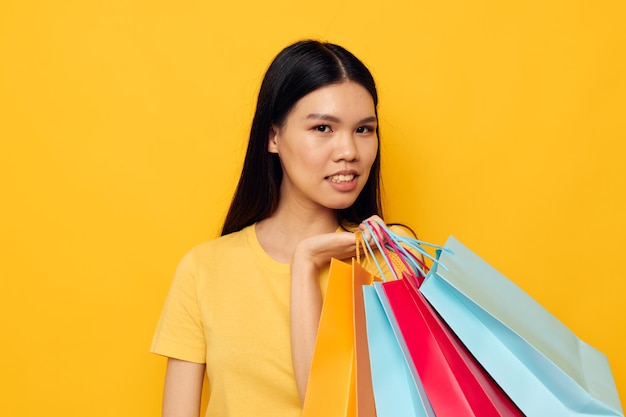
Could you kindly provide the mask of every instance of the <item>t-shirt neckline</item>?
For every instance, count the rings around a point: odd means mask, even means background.
[[[281,263],[271,258],[263,248],[258,240],[256,233],[256,225],[254,224],[245,228],[246,239],[256,259],[265,267],[273,272],[280,274],[286,274],[290,275],[290,264]]]

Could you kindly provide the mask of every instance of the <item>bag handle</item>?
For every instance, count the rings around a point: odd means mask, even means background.
[[[359,230],[355,233],[356,243],[356,259],[358,263],[365,267],[367,265],[372,265],[376,260],[372,261],[372,257],[369,250],[364,238],[361,230]],[[361,249],[365,257],[365,262],[361,263]]]
[[[388,279],[383,271],[369,242],[363,237],[363,233],[360,229],[356,234],[357,248],[356,247],[357,260],[360,264],[360,249],[362,246],[367,261],[371,264],[372,260],[379,272],[380,276],[384,281],[388,281]],[[381,237],[366,223],[365,225],[367,229],[372,237],[372,239],[378,248],[385,261],[389,266],[395,279],[399,279],[388,257],[388,252],[384,250],[380,243]]]
[[[420,268],[428,268],[419,258],[400,247],[388,236],[386,228],[376,224],[377,227],[373,227],[372,224],[365,223],[365,227],[377,249],[394,278],[387,277],[378,261],[373,248],[369,241],[363,238],[363,234],[359,230],[357,260],[360,261],[360,249],[362,246],[368,260],[373,262],[376,266],[381,276],[385,281],[401,279],[409,271],[411,275],[424,273]],[[404,252],[408,258],[399,255]]]
[[[411,271],[417,276],[421,275],[425,277],[429,269],[429,268],[423,260],[422,255],[418,256],[402,246],[399,241],[395,238],[396,234],[391,235],[391,230],[385,227],[381,224],[377,223],[380,231],[383,236],[385,244],[384,246],[386,250],[395,255],[401,262],[406,270]]]
[[[377,221],[369,220],[365,222],[365,227],[396,280],[402,278],[406,273],[402,271],[408,271],[417,278],[425,278],[430,269],[423,259],[426,258],[439,267],[448,270],[446,266],[440,263],[437,258],[431,255],[426,249],[426,247],[434,248],[438,251],[452,252],[451,250],[440,245],[426,242],[416,238],[407,237],[394,232],[384,224]],[[360,246],[364,247],[367,259],[374,259],[373,260],[383,279],[387,280],[369,242],[363,238],[362,233],[357,233],[361,235],[360,240]],[[401,265],[396,262],[391,259],[400,261]],[[357,247],[357,258],[359,255],[359,250]]]

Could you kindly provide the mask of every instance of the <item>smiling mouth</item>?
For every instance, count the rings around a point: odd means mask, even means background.
[[[331,182],[336,183],[341,183],[350,182],[354,180],[356,176],[355,174],[349,174],[347,175],[337,175],[329,176],[328,178]]]

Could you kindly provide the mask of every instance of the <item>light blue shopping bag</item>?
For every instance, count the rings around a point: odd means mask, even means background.
[[[607,358],[604,354],[581,340],[570,330],[520,288],[454,238],[450,236],[420,289],[422,293],[482,365],[525,414],[530,417],[591,416],[624,416]]]
[[[394,330],[377,293],[377,287],[380,292],[380,284],[375,282],[373,286],[363,286],[366,323],[372,380],[377,417],[435,417],[424,390],[419,381],[414,379],[406,361],[397,338],[402,337],[398,328]]]

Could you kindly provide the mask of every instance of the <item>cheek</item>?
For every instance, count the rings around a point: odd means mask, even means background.
[[[316,178],[327,164],[329,157],[326,151],[318,146],[314,146],[304,141],[297,147],[292,147],[281,154],[281,162],[290,175],[299,177],[302,179]]]
[[[362,150],[362,154],[364,157],[363,159],[367,162],[370,167],[374,162],[378,153],[378,142],[376,141],[371,144],[369,144]]]

